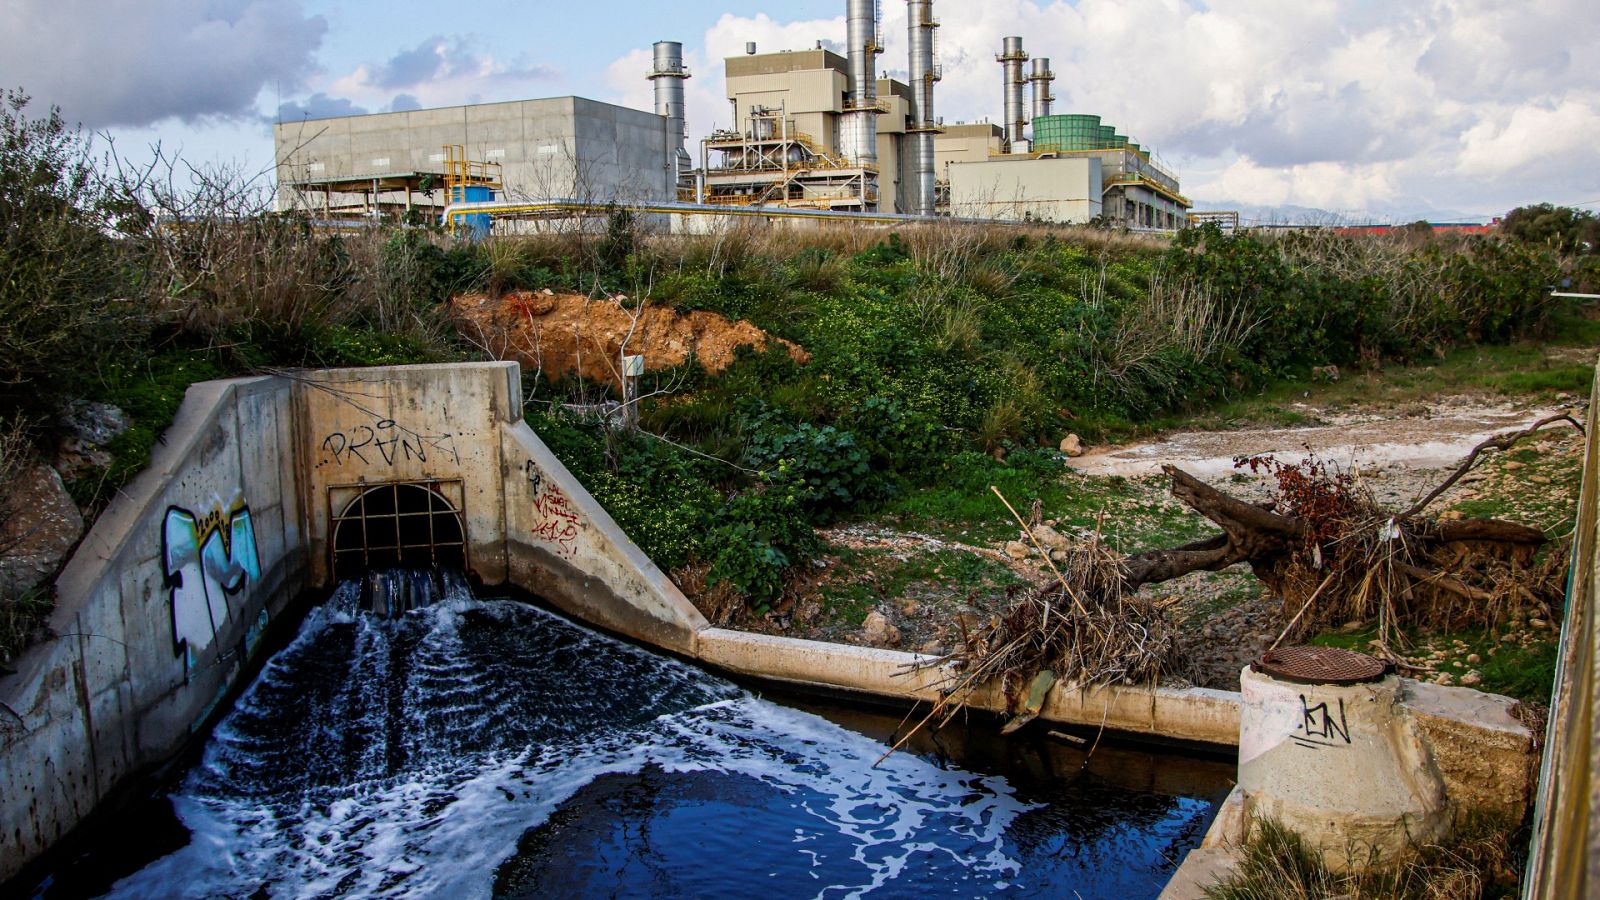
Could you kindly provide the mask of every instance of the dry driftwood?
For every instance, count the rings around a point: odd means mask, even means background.
[[[1546,418],[1520,431],[1497,436],[1479,444],[1448,478],[1405,512],[1389,513],[1359,491],[1348,476],[1330,474],[1309,459],[1298,467],[1277,465],[1277,471],[1298,470],[1295,483],[1308,486],[1310,514],[1303,516],[1282,496],[1261,505],[1240,500],[1171,465],[1164,467],[1175,497],[1220,527],[1220,534],[1179,547],[1150,550],[1123,558],[1121,568],[1126,592],[1201,570],[1215,571],[1243,562],[1297,614],[1290,625],[1367,618],[1376,613],[1382,625],[1382,641],[1397,624],[1438,625],[1491,624],[1503,614],[1531,604],[1546,611],[1559,600],[1559,578],[1550,576],[1557,567],[1547,563],[1538,573],[1532,567],[1536,550],[1548,540],[1538,528],[1491,518],[1443,521],[1425,516],[1423,511],[1478,463],[1487,449],[1503,450],[1550,425],[1569,424],[1583,431],[1578,421],[1565,414]],[[1306,608],[1320,595],[1324,609],[1300,622]]]

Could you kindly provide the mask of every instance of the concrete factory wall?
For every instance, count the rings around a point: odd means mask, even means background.
[[[1037,158],[1018,156],[996,158],[981,162],[955,162],[950,165],[951,211],[956,216],[1010,220],[1034,220],[1059,223],[1085,223],[1101,214],[1101,162],[1095,157]]]
[[[272,377],[195,384],[147,469],[104,511],[57,580],[58,604],[49,624],[55,637],[21,656],[17,674],[0,679],[0,696],[8,712],[0,720],[0,880],[11,875],[81,821],[126,778],[172,757],[235,683],[268,623],[307,582],[308,556],[303,532],[290,384]]]
[[[409,172],[444,172],[444,145],[463,145],[469,159],[502,164],[506,193],[513,196],[554,197],[590,196],[631,200],[662,200],[675,198],[675,182],[669,167],[667,119],[652,113],[570,96],[563,97],[301,121],[274,125],[275,149],[279,164],[279,208],[321,208],[321,194],[300,198],[288,182]],[[333,195],[333,204],[357,201],[356,195]],[[434,194],[435,202],[444,202],[442,186]]]

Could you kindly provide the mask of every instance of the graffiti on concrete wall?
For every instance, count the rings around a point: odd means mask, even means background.
[[[176,506],[169,507],[164,517],[162,551],[164,582],[168,592],[172,621],[174,655],[182,657],[187,675],[230,617],[228,597],[240,593],[251,579],[260,579],[260,563],[251,512],[241,497],[225,504],[219,498],[210,509],[199,513]]]
[[[1313,705],[1305,694],[1299,694],[1300,719],[1292,738],[1298,745],[1311,748],[1349,746],[1352,742],[1343,698],[1338,698],[1336,711],[1325,701]]]
[[[533,461],[525,462],[524,470],[530,486],[533,507],[542,519],[531,529],[535,538],[555,545],[563,555],[570,555],[574,552],[577,539],[582,526],[578,511],[564,492],[552,481],[546,478]]]
[[[412,461],[427,462],[431,454],[437,460],[446,460],[459,465],[460,458],[453,434],[430,434],[417,431],[388,418],[376,418],[370,423],[363,423],[328,433],[321,442],[321,448],[327,457],[319,466],[328,461],[340,466],[381,464],[392,466],[399,462]]]

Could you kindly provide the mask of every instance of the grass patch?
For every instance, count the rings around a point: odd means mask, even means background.
[[[1140,549],[1158,544],[1185,542],[1209,532],[1205,521],[1166,496],[1167,480],[1160,476],[1141,479],[1088,477],[1071,473],[1062,457],[1052,453],[1030,451],[1015,453],[1002,463],[977,453],[960,454],[949,461],[935,484],[910,491],[888,504],[876,519],[907,529],[949,536],[972,542],[993,542],[1016,538],[1018,525],[989,488],[995,485],[1024,516],[1037,500],[1044,518],[1057,520],[1059,527],[1094,528],[1099,521],[1109,542],[1120,549]]]
[[[95,399],[118,406],[128,416],[129,428],[105,446],[113,461],[107,467],[86,472],[67,484],[68,491],[79,506],[97,512],[115,493],[148,465],[152,450],[164,431],[170,426],[190,385],[202,381],[226,377],[229,373],[208,354],[198,350],[172,349],[138,362],[114,361],[98,375],[99,384],[93,394]]]
[[[839,547],[832,550],[836,562],[827,584],[820,588],[824,617],[829,624],[861,625],[870,611],[884,602],[907,598],[921,602],[953,601],[962,602],[975,595],[986,596],[997,595],[1010,586],[1023,583],[1022,579],[1001,563],[974,553],[958,550],[920,550],[908,552],[885,549],[857,549]]]
[[[1407,631],[1404,636],[1411,647],[1409,657],[1417,663],[1436,651],[1445,651],[1444,660],[1431,660],[1439,671],[1453,674],[1452,684],[1461,685],[1461,677],[1471,670],[1479,673],[1481,681],[1470,687],[1524,701],[1546,704],[1550,701],[1559,649],[1556,632],[1529,632],[1501,639],[1489,628],[1455,632],[1425,634]],[[1364,628],[1350,633],[1329,632],[1312,638],[1308,643],[1320,646],[1340,647],[1365,652],[1370,650],[1370,642],[1376,638],[1376,628]],[[1475,664],[1467,660],[1474,654],[1481,660]],[[1424,673],[1417,677],[1431,677]]]
[[[1472,900],[1515,896],[1517,889],[1517,857],[1527,841],[1513,824],[1482,814],[1467,819],[1451,838],[1441,844],[1420,846],[1403,864],[1367,874],[1340,874],[1328,871],[1318,856],[1299,835],[1271,820],[1257,820],[1252,825],[1236,872],[1204,892],[1209,900],[1312,900],[1316,898],[1392,898],[1398,900]]]
[[[1600,330],[1588,323],[1583,329],[1569,332],[1551,343],[1525,342],[1500,346],[1487,345],[1457,348],[1430,363],[1391,365],[1370,370],[1346,372],[1338,382],[1316,382],[1303,378],[1284,379],[1267,384],[1251,395],[1238,397],[1199,411],[1184,411],[1107,429],[1103,437],[1109,440],[1130,440],[1161,432],[1183,429],[1217,430],[1246,425],[1288,427],[1319,424],[1309,408],[1332,410],[1369,405],[1401,406],[1460,394],[1482,394],[1549,401],[1564,393],[1587,399],[1594,379],[1594,356],[1577,351],[1600,346]]]

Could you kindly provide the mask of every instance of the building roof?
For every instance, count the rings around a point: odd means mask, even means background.
[[[791,51],[751,55],[732,56],[725,59],[725,75],[729,78],[818,69],[832,69],[848,75],[847,59],[829,50],[819,50]]]

